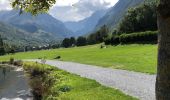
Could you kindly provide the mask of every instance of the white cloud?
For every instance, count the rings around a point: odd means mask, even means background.
[[[58,19],[64,21],[78,21],[83,19],[89,16],[94,12],[101,9],[105,9],[109,7],[114,6],[117,1],[118,3],[118,0],[70,0],[68,3],[68,0],[57,0],[57,2],[55,6],[50,10],[50,14],[52,15]]]
[[[120,0],[106,0],[104,1],[110,3],[109,7],[113,6]]]
[[[94,12],[98,10],[107,8],[112,6],[116,4],[115,3],[119,0],[56,0],[56,4],[53,6],[49,12],[51,15],[60,20],[65,21],[76,21],[81,20],[89,16]],[[11,0],[0,0],[0,10],[9,10],[11,9],[11,5],[10,4]]]
[[[79,0],[57,0],[55,6],[67,6],[77,3]]]
[[[11,9],[10,0],[0,0],[0,10],[10,10]]]

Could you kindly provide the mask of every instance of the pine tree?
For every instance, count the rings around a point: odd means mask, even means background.
[[[5,53],[5,51],[3,41],[0,35],[0,55],[4,55]]]

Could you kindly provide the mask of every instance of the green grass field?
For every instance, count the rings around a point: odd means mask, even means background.
[[[96,81],[80,77],[80,76],[72,74],[69,73],[55,68],[55,69],[52,70],[50,69],[55,67],[45,65],[32,63],[25,63],[24,66],[27,70],[34,70],[35,68],[41,70],[50,70],[50,74],[47,75],[49,79],[49,76],[52,77],[53,80],[55,80],[53,86],[52,84],[48,91],[48,92],[44,97],[43,99],[48,100],[137,100],[137,99],[127,95],[123,94],[121,91],[103,86],[96,82]],[[36,83],[33,84],[37,84],[36,86],[38,85],[36,80]],[[48,79],[46,80],[45,78],[45,81],[49,80]]]
[[[35,59],[43,57],[45,57],[48,59],[53,59],[58,56],[61,56],[61,60],[66,61],[78,62],[81,63],[95,65],[101,66],[109,68],[114,68],[128,70],[147,73],[153,74],[156,73],[156,68],[157,62],[156,64],[157,58],[157,45],[139,45],[135,44],[137,45],[123,45],[112,47],[114,46],[109,46],[108,48],[104,49],[100,49],[100,45],[95,45],[82,47],[78,47],[65,49],[45,50],[39,51],[30,52],[22,53],[17,53],[14,55],[10,55],[2,56],[1,55],[0,60],[9,60],[10,57],[14,57],[16,59]]]

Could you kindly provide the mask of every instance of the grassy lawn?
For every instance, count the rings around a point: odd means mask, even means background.
[[[2,56],[1,55],[0,60],[7,60],[11,57],[13,57],[16,59],[31,59],[35,58],[36,59],[42,57],[47,57],[47,59],[53,59],[57,56],[61,56],[61,60],[66,61],[70,61],[82,63],[87,64],[96,65],[111,68],[123,69],[128,70],[134,71],[148,73],[153,74],[156,72],[156,68],[157,62],[156,64],[157,54],[157,46],[155,45],[122,45],[114,47],[110,46],[108,48],[104,49],[100,49],[100,45],[93,45],[91,46],[79,47],[64,49],[47,50],[30,52],[24,53],[18,53],[14,55],[10,55]]]
[[[137,99],[130,96],[124,94],[118,90],[110,88],[103,86],[96,82],[96,81],[80,77],[80,76],[72,74],[69,73],[55,68],[51,66],[39,64],[31,63],[28,63],[28,62],[24,64],[24,68],[27,70],[31,71],[36,69],[36,73],[37,72],[37,68],[42,73],[43,71],[41,70],[50,71],[48,74],[44,74],[48,76],[47,79],[43,78],[44,81],[39,83],[38,85],[38,81],[33,81],[36,87],[43,83],[45,81],[46,82],[51,76],[54,81],[53,85],[49,85],[52,86],[47,90],[45,92],[46,95],[42,95],[44,96],[43,99],[48,100],[137,100]],[[38,79],[42,79],[40,78],[38,77]],[[52,68],[54,69],[51,69]]]

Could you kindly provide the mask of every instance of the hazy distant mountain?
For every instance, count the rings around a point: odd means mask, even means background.
[[[101,26],[106,25],[111,28],[117,27],[116,26],[120,21],[125,14],[125,13],[128,9],[128,8],[136,6],[142,3],[144,0],[119,0],[118,2],[114,7],[110,8],[110,10],[101,18],[96,26],[95,30],[96,28],[96,30],[100,28]]]
[[[97,11],[94,13],[89,17],[83,20],[76,22],[65,22],[66,27],[72,31],[73,31],[74,35],[77,36],[83,35],[88,33],[92,31],[92,29],[93,31],[100,18],[102,18],[105,14],[107,10],[100,10],[98,11]]]
[[[49,40],[48,41],[49,36],[50,38],[52,37],[47,35],[49,34],[46,34],[46,40],[45,38],[34,35],[32,35],[32,34],[16,28],[10,25],[6,24],[2,22],[0,22],[0,34],[2,37],[4,42],[10,44],[21,46],[26,45],[37,45],[46,44]]]
[[[25,13],[21,15],[19,15],[18,11],[14,10],[10,10],[12,11],[1,11],[0,14],[0,21],[1,21],[8,24],[20,29],[21,29],[29,33],[33,33],[30,35],[35,35],[41,37],[45,37],[51,39],[56,38],[56,39],[60,38],[64,38],[70,36],[72,32],[66,28],[64,24],[60,21],[52,17],[51,15],[47,14],[41,14],[37,16],[31,16],[31,14],[27,13]],[[48,37],[45,36],[48,35]]]

